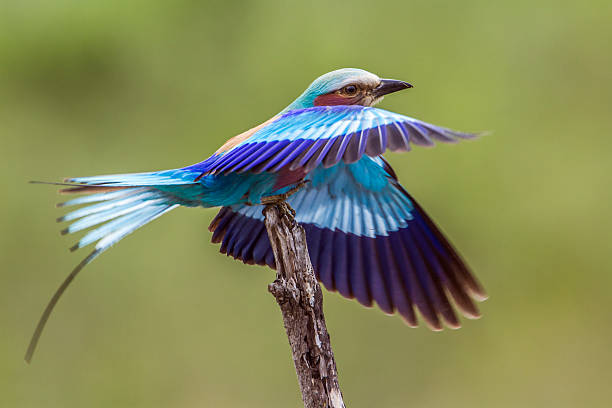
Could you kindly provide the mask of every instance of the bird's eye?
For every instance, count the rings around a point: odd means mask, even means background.
[[[354,95],[356,94],[358,90],[357,86],[353,85],[348,85],[343,88],[342,89],[342,93],[343,93],[347,95]]]

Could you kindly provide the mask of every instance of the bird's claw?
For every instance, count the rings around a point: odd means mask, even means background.
[[[286,200],[292,195],[298,191],[308,183],[311,181],[309,180],[303,180],[298,183],[292,188],[286,192],[281,194],[273,195],[261,198],[261,204],[268,205],[277,204]]]
[[[263,200],[262,198],[262,202],[266,207],[273,206],[278,210],[281,221],[288,227],[292,229],[295,225],[295,218],[296,212],[286,201],[282,200]],[[265,215],[265,208],[263,214]]]
[[[261,204],[266,205],[272,205],[277,207],[280,213],[281,217],[288,221],[290,226],[293,226],[295,222],[294,217],[295,219],[296,212],[286,201],[289,197],[298,191],[307,184],[311,180],[303,180],[286,192],[281,194],[273,195],[261,198]]]

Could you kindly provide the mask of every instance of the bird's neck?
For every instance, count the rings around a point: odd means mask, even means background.
[[[314,106],[314,100],[318,94],[308,89],[303,92],[300,96],[284,109],[280,112],[281,114],[291,110],[309,108]]]

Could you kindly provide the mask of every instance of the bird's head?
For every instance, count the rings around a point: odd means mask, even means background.
[[[347,105],[353,105],[372,106],[379,102],[386,94],[413,87],[409,83],[391,79],[381,79],[376,75],[364,70],[352,68],[344,68],[327,73],[314,80],[306,90],[291,104],[285,110],[301,109],[316,106]]]

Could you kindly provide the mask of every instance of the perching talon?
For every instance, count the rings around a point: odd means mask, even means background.
[[[285,193],[281,194],[273,195],[261,198],[261,204],[267,205],[274,204],[278,204],[284,202],[292,195],[294,194],[306,185],[311,180],[303,180],[298,183],[295,186]],[[289,207],[293,215],[295,215],[295,211]]]

